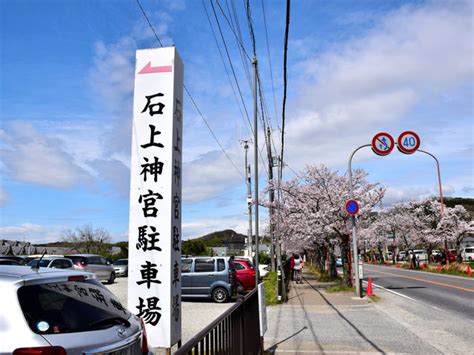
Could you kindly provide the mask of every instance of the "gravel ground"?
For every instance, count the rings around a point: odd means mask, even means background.
[[[232,302],[221,304],[214,303],[209,300],[200,300],[183,300],[182,305],[182,343],[185,343],[232,306]],[[123,305],[127,305],[127,286],[128,278],[121,277],[116,279],[113,285],[106,285],[117,297],[121,301]]]

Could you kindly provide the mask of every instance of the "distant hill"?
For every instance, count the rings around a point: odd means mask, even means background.
[[[218,231],[214,232],[195,239],[201,241],[208,247],[222,247],[229,243],[236,244],[244,244],[246,236],[238,233],[230,229],[226,229],[228,230]]]
[[[203,242],[206,247],[222,247],[231,244],[244,244],[247,236],[236,232],[230,229],[225,230],[213,232],[197,238],[192,239],[194,240],[198,240]],[[264,244],[269,244],[270,242],[269,237],[263,237],[260,242]]]

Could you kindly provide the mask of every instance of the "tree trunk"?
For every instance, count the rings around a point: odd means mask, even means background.
[[[329,245],[328,250],[328,277],[332,278],[336,278],[337,277],[336,260],[334,254],[334,247],[331,245]]]
[[[325,269],[325,265],[327,252],[327,248],[325,246],[321,246],[319,255],[318,260],[318,270],[320,274],[325,274],[326,270]]]
[[[352,282],[351,281],[351,272],[349,256],[349,235],[344,235],[341,239],[341,255],[343,271],[343,280],[342,284],[347,287],[351,287]]]

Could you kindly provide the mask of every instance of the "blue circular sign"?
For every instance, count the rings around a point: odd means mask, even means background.
[[[352,200],[348,200],[346,204],[346,210],[348,214],[352,215],[356,215],[359,211],[359,206],[357,202],[358,201]]]

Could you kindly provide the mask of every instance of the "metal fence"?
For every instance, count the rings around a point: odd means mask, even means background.
[[[238,355],[245,354],[261,354],[263,345],[260,335],[259,318],[258,293],[256,288],[244,297],[239,297],[233,306],[203,330],[191,339],[175,352],[176,355],[182,355],[187,354],[191,355],[204,354],[209,355],[234,354]]]

